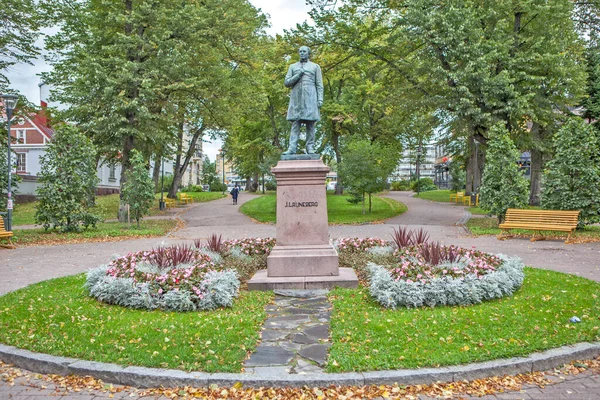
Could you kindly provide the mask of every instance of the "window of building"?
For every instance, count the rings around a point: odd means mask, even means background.
[[[17,172],[26,172],[26,154],[24,153],[17,153]]]
[[[114,164],[110,164],[112,165],[109,165],[109,176],[108,180],[111,181],[116,181],[116,167]]]
[[[17,143],[26,143],[26,137],[25,130],[23,129],[17,129],[16,131],[16,135]]]

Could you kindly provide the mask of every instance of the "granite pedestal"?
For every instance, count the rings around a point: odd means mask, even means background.
[[[335,286],[355,287],[359,284],[353,269],[340,274],[337,251],[329,241],[325,180],[329,168],[315,155],[301,155],[299,156],[287,156],[272,169],[277,181],[277,204],[276,245],[267,259],[267,271],[260,271],[248,283],[249,290],[296,289],[306,289],[331,288]]]

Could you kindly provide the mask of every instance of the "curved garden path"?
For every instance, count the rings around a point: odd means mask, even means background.
[[[221,199],[207,203],[194,204],[179,214],[185,223],[185,227],[164,237],[113,242],[72,244],[68,245],[23,247],[15,250],[0,250],[0,295],[43,280],[85,271],[107,261],[113,255],[194,239],[204,239],[214,233],[222,234],[224,238],[259,237],[275,236],[275,225],[258,224],[240,213],[237,206],[232,205],[230,199]],[[456,223],[465,217],[465,208],[453,204],[432,202],[415,198],[408,192],[392,192],[385,195],[408,205],[408,212],[381,223],[349,226],[330,226],[331,238],[346,237],[378,237],[389,239],[394,227],[405,225],[413,229],[423,228],[429,233],[431,238],[445,243],[469,247],[474,246],[483,251],[521,256],[527,265],[576,274],[600,282],[600,243],[566,245],[560,241],[549,241],[531,242],[526,239],[499,241],[494,237],[470,237],[464,229]],[[485,397],[495,399],[600,399],[600,373],[586,372],[546,388],[501,394]],[[49,397],[67,399],[87,399],[108,398],[107,394],[100,391],[88,391],[57,396],[49,389],[39,389],[48,384],[32,376],[16,379],[21,382],[12,386],[0,378],[0,398],[24,399]],[[239,205],[255,196],[242,192],[239,199]],[[132,393],[128,393],[114,398],[128,398]]]

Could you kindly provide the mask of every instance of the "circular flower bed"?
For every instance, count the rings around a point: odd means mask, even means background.
[[[449,305],[470,305],[511,295],[521,287],[524,278],[523,269],[524,265],[519,258],[511,258],[501,255],[491,255],[483,252],[451,246],[443,246],[437,243],[425,243],[403,247],[395,251],[396,264],[383,266],[369,263],[368,269],[370,274],[370,294],[382,305],[389,308]]]
[[[208,252],[185,246],[173,246],[134,253],[114,259],[107,265],[101,266],[88,272],[86,284],[91,296],[106,303],[141,309],[162,309],[174,311],[188,311],[212,309],[231,305],[238,291],[240,282],[234,270],[219,270],[217,263],[220,261],[220,256],[213,256]]]
[[[442,246],[426,244],[417,246],[411,246],[396,250],[394,254],[399,260],[398,266],[389,270],[394,281],[403,280],[408,283],[417,282],[426,284],[437,278],[448,277],[454,279],[459,279],[469,276],[480,279],[489,273],[497,270],[502,264],[502,260],[497,256],[474,250],[469,250],[453,246]]]

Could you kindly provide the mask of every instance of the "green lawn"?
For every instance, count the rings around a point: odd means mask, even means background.
[[[414,196],[422,199],[440,202],[450,202],[450,194],[455,192],[448,190],[434,190],[420,193],[417,197],[417,195]],[[481,215],[488,215],[490,211],[484,210],[477,206],[467,208],[472,214]]]
[[[512,297],[467,307],[446,307],[392,310],[383,308],[369,297],[367,289],[335,289],[328,295],[333,305],[331,324],[331,348],[327,368],[329,372],[378,370],[443,366],[519,356],[578,342],[596,342],[600,340],[597,317],[600,313],[600,284],[580,277],[544,270],[527,268],[524,286]],[[232,308],[206,312],[177,313],[158,311],[141,311],[103,304],[87,296],[82,287],[86,278],[81,274],[42,282],[0,297],[0,342],[33,351],[57,355],[118,364],[212,372],[239,372],[245,359],[258,343],[261,326],[266,318],[265,307],[274,298],[271,292],[242,292]],[[567,320],[576,315],[583,321],[574,325]]]
[[[350,204],[346,199],[351,197],[346,195],[338,196],[328,193],[327,198],[328,222],[331,224],[352,224],[365,223],[384,220],[401,214],[407,210],[405,205],[392,199],[375,196],[372,197],[372,212],[368,214],[368,198],[366,203],[367,210],[366,214],[362,215],[362,204]],[[276,219],[276,197],[274,193],[262,196],[245,203],[240,208],[241,212],[260,222],[275,223]]]
[[[389,310],[383,308],[369,297],[367,289],[336,289],[329,295],[333,302],[331,329],[332,346],[327,367],[328,372],[382,370],[389,369],[435,367],[527,355],[534,352],[584,341],[595,342],[600,339],[597,317],[600,313],[600,284],[575,276],[544,270],[527,268],[524,286],[512,297],[468,307],[445,307]],[[578,316],[583,322],[576,324],[568,323],[571,316]]]
[[[93,211],[105,219],[116,219],[119,207],[119,194],[112,194],[114,195],[98,196],[96,199],[96,206]],[[18,225],[30,225],[35,224],[35,211],[38,201],[22,204],[17,204],[13,213],[13,226],[18,227]],[[193,198],[195,202],[206,202],[225,197],[226,195],[216,192],[185,192]],[[158,207],[159,205],[157,200],[152,206],[148,215],[159,215],[162,213]],[[156,200],[160,199],[160,193],[155,195]],[[168,193],[164,193],[165,198]]]
[[[473,235],[498,235],[502,233],[501,229],[498,226],[498,221],[496,217],[489,218],[471,218],[466,225]],[[584,242],[595,241],[600,241],[600,226],[596,225],[592,225],[576,230],[572,237],[576,243],[578,241]],[[541,233],[548,238],[553,239],[566,240],[568,233],[564,232],[548,231],[542,231]],[[530,237],[533,235],[533,230],[513,229],[509,232],[517,236]]]
[[[146,237],[162,237],[177,226],[177,220],[142,220],[140,229],[137,229],[134,221],[132,221],[131,227],[126,223],[113,222],[105,223],[99,223],[96,228],[90,228],[81,232],[76,232],[62,233],[52,230],[46,231],[42,228],[30,229],[13,229],[12,243],[19,246],[28,245],[47,245],[86,242],[111,241],[116,239]]]
[[[261,326],[266,317],[264,308],[273,298],[272,292],[242,292],[232,308],[206,312],[179,313],[158,311],[141,311],[103,304],[87,296],[83,288],[85,276],[81,274],[42,282],[0,297],[0,342],[33,351],[56,355],[120,364],[212,372],[240,372],[248,351],[252,351],[259,340]]]
[[[415,197],[427,200],[435,201],[440,202],[450,202],[450,194],[454,192],[448,190],[433,190],[429,191],[418,193],[420,194],[415,194]]]

